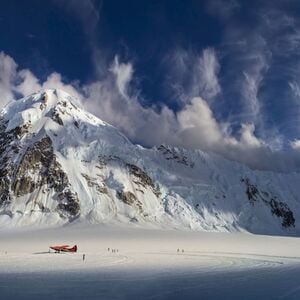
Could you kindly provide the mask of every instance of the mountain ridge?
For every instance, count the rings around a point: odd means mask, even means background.
[[[229,161],[214,154],[209,154],[199,150],[188,150],[177,147],[162,145],[148,149],[133,144],[114,127],[87,112],[68,94],[59,90],[44,90],[8,104],[0,113],[0,226],[59,226],[72,222],[107,223],[114,222],[156,226],[162,228],[188,228],[194,230],[203,230],[233,232],[238,231],[247,231],[255,233],[293,235],[299,235],[300,202],[298,197],[300,190],[297,185],[300,178],[298,173],[284,174],[267,171],[255,171],[237,162]]]

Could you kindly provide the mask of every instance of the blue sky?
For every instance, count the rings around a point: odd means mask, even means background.
[[[56,87],[64,89],[80,99],[84,107],[106,121],[116,126],[135,142],[148,146],[164,143],[192,148],[198,148],[219,153],[231,159],[237,159],[257,168],[272,168],[275,155],[280,157],[277,168],[284,169],[280,164],[298,169],[300,145],[300,15],[300,2],[296,0],[248,1],[229,0],[177,1],[156,1],[76,0],[20,1],[0,1],[0,80],[1,106],[12,99],[27,95],[41,88]]]

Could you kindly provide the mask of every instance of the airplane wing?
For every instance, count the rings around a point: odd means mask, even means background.
[[[63,252],[77,252],[77,245],[72,246],[74,247],[66,247],[61,250]]]
[[[77,245],[75,245],[72,247],[68,245],[60,245],[58,246],[50,246],[50,249],[60,252],[77,252]]]
[[[68,245],[59,245],[55,246],[50,246],[51,249],[58,251],[60,251],[70,246]]]

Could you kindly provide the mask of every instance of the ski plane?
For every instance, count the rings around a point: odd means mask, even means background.
[[[72,247],[68,245],[60,245],[58,246],[50,246],[49,248],[53,250],[57,253],[64,252],[77,252],[77,245],[75,245]]]

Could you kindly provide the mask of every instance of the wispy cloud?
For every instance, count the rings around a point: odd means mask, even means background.
[[[266,53],[259,51],[255,53],[250,53],[243,58],[244,63],[244,67],[243,76],[241,79],[241,95],[244,102],[244,111],[251,119],[251,121],[256,121],[260,118],[261,108],[261,102],[259,98],[259,91],[264,79],[264,75],[267,71],[269,66],[268,63],[268,58]]]
[[[0,104],[1,106],[14,99],[13,88],[15,84],[16,73],[17,65],[15,61],[11,57],[7,55],[3,52],[0,52]]]
[[[120,64],[119,59],[117,55],[111,68],[110,69],[113,74],[114,74],[116,82],[116,85],[121,96],[125,98],[129,97],[128,96],[128,86],[130,82],[132,79],[133,72],[133,68],[131,64],[121,63]]]
[[[166,81],[165,86],[171,90],[171,94],[177,99],[181,99],[182,103],[187,103],[194,97],[200,96],[208,100],[215,98],[221,91],[221,87],[219,83],[218,76],[220,65],[215,50],[212,48],[206,48],[200,54],[192,50],[187,50],[180,48],[178,48],[167,56],[165,61],[167,66],[168,74]]]
[[[2,53],[0,65],[9,62],[7,74],[14,74],[5,87],[7,95],[12,95],[16,92],[24,95],[28,93],[35,92],[37,88],[61,88],[81,100],[83,106],[104,120],[116,126],[133,140],[149,146],[157,145],[163,143],[190,148],[207,150],[220,154],[225,157],[245,163],[254,168],[271,169],[285,171],[300,167],[300,154],[296,150],[295,143],[291,145],[292,156],[287,156],[278,152],[273,153],[264,141],[256,137],[254,124],[243,124],[237,137],[233,136],[228,128],[228,124],[218,121],[207,102],[199,97],[195,97],[180,110],[176,113],[164,105],[160,110],[154,107],[143,107],[139,98],[141,93],[133,87],[129,88],[134,76],[134,66],[129,62],[121,62],[116,58],[112,61],[109,74],[104,80],[99,80],[87,85],[83,85],[77,82],[66,84],[59,73],[51,73],[44,82],[40,82],[30,70],[18,70],[17,65],[12,58]],[[274,161],[274,157],[284,158],[288,163],[281,166],[282,160]]]
[[[250,122],[260,126],[264,123],[264,114],[262,110],[264,104],[264,100],[260,91],[264,84],[265,78],[269,70],[272,58],[272,53],[269,48],[268,43],[259,31],[238,28],[229,26],[226,30],[223,47],[224,55],[228,64],[230,65],[230,69],[225,70],[222,84],[226,85],[226,99],[227,105],[239,107],[234,114],[233,118],[241,123],[246,122]]]
[[[64,83],[61,74],[55,72],[49,75],[45,81],[41,83],[39,79],[28,69],[20,69],[15,61],[12,57],[8,55],[3,52],[0,52],[0,95],[1,93],[0,104],[1,108],[10,101],[14,100],[16,97],[30,95],[28,94],[34,93],[42,89],[55,88],[62,89],[74,96],[75,98],[82,99],[82,95],[78,92],[76,88],[77,84],[76,82],[69,84]]]
[[[291,9],[286,9],[285,3],[267,1],[259,4],[255,10],[243,12],[249,21],[245,23],[239,14],[247,5],[241,1],[229,0],[214,0],[205,2],[208,13],[222,25],[222,40],[220,44],[201,48],[191,45],[185,47],[180,43],[163,55],[164,82],[159,88],[163,86],[170,102],[178,104],[169,106],[158,99],[159,106],[152,104],[145,105],[143,90],[133,83],[140,79],[134,64],[130,59],[125,61],[116,55],[114,59],[108,59],[103,48],[98,39],[99,24],[101,20],[101,2],[89,0],[85,1],[73,0],[54,1],[61,8],[68,12],[80,22],[91,52],[91,59],[94,63],[96,76],[91,83],[66,82],[61,74],[53,72],[43,81],[37,78],[30,69],[20,70],[13,58],[3,53],[0,54],[0,89],[3,105],[16,94],[26,95],[41,88],[61,88],[80,99],[85,107],[99,117],[117,127],[134,141],[149,146],[165,143],[191,148],[198,148],[220,154],[229,159],[240,161],[254,168],[283,170],[300,170],[299,134],[300,130],[300,79],[300,24]]]

